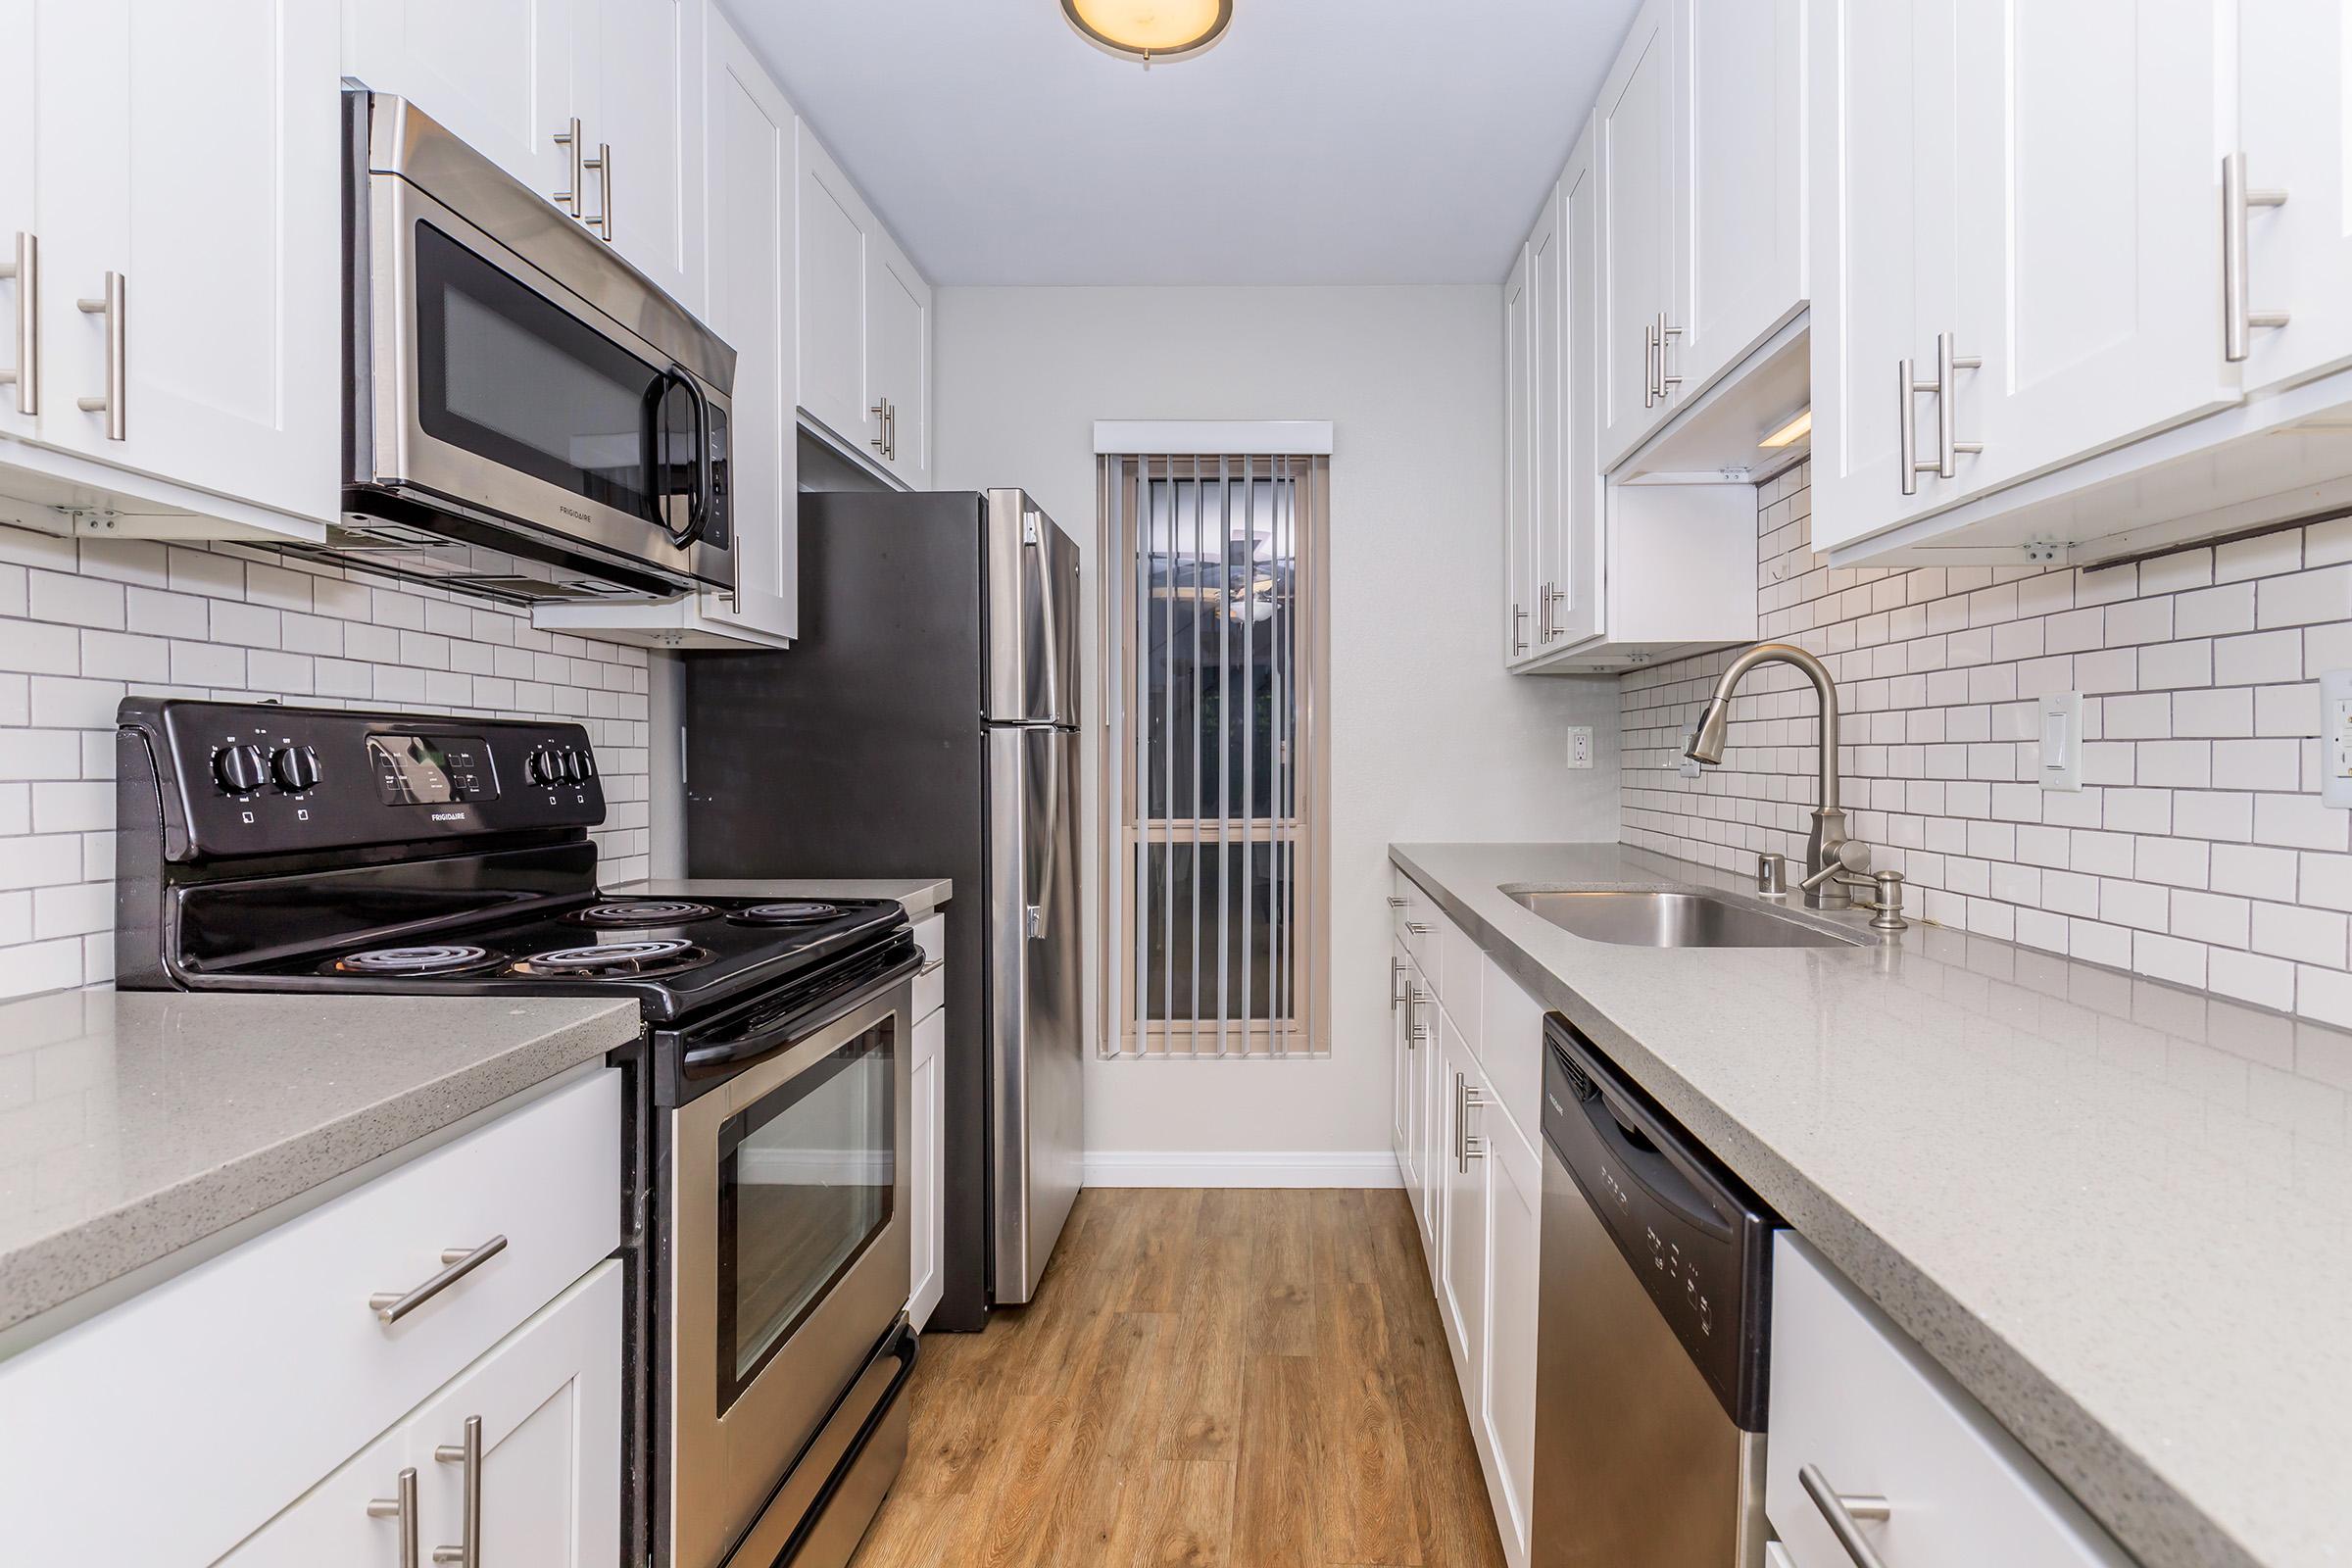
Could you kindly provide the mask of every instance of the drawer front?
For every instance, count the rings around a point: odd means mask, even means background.
[[[210,1562],[362,1447],[613,1250],[620,1241],[620,1074],[607,1069],[462,1137],[1,1364],[0,1517],[10,1520],[11,1549],[31,1562],[124,1563]],[[441,1270],[443,1250],[475,1248],[502,1234],[508,1246],[392,1325],[380,1322],[369,1296],[411,1290]]]
[[[1436,948],[1437,972],[1435,977],[1439,992],[1471,1053],[1483,1059],[1485,1046],[1483,1032],[1483,972],[1486,959],[1481,950],[1454,921],[1432,905],[1428,921],[1437,928],[1432,939]]]
[[[1886,1498],[1889,1509],[1883,1520],[1861,1519],[1854,1528],[1889,1568],[1982,1568],[1990,1563],[2041,1568],[2128,1568],[2129,1561],[2080,1506],[1960,1388],[1792,1232],[1776,1240],[1766,1507],[1793,1568],[1856,1568],[1799,1475],[1809,1465],[1837,1495]]]
[[[923,954],[923,965],[913,982],[913,1015],[918,1021],[944,1005],[946,950],[945,914],[934,914],[913,926],[913,935]]]
[[[1395,933],[1434,984],[1443,978],[1438,972],[1437,912],[1434,901],[1417,885],[1399,871],[1395,874]]]

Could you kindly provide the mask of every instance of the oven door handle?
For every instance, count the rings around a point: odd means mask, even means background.
[[[795,1014],[785,1027],[760,1030],[691,1046],[681,1055],[681,1070],[687,1078],[709,1077],[716,1070],[738,1068],[795,1048],[871,1003],[881,993],[911,978],[921,968],[922,953],[917,947],[905,957],[874,975],[869,982],[820,1004],[816,1011]]]

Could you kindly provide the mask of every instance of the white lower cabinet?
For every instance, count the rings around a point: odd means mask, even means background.
[[[391,1524],[367,1517],[369,1497],[396,1497],[398,1471],[415,1465],[427,1545],[455,1544],[458,1464],[434,1459],[436,1446],[463,1444],[466,1417],[483,1418],[485,1518],[495,1563],[612,1563],[619,1525],[619,1285],[610,1258],[620,1240],[621,1098],[617,1072],[607,1070],[551,1093],[0,1362],[0,1518],[7,1521],[6,1560],[126,1568],[161,1563],[396,1563]],[[371,1299],[397,1292],[416,1296],[414,1307],[387,1324]],[[460,1277],[426,1291],[446,1263],[473,1251],[482,1261]]]
[[[1827,1517],[1842,1497],[1867,1495],[1890,1500],[1885,1519],[1856,1518],[1853,1528],[1884,1561],[1906,1568],[1979,1568],[1995,1563],[2041,1568],[2124,1568],[2130,1559],[2034,1459],[1912,1342],[1795,1234],[1782,1231],[1775,1243],[1766,1511],[1792,1568],[1851,1568],[1855,1559],[1838,1542]]]
[[[1391,950],[1393,1137],[1404,1185],[1413,1204],[1440,1315],[1507,1561],[1520,1568],[1530,1561],[1534,1450],[1536,1351],[1542,1181],[1536,1143],[1542,1068],[1542,1005],[1518,990],[1426,894],[1399,876],[1396,891],[1413,924],[1426,928],[1432,966],[1418,964],[1400,933]]]
[[[620,1518],[622,1273],[620,1263],[609,1259],[501,1342],[417,1410],[220,1560],[221,1568],[308,1568],[326,1562],[398,1564],[405,1531],[415,1528],[421,1560],[486,1561],[504,1568],[601,1568],[617,1560]],[[480,1539],[466,1541],[466,1468],[479,1463]],[[399,1513],[411,1469],[415,1471],[413,1521]],[[451,1547],[466,1553],[461,1560],[441,1557]]]

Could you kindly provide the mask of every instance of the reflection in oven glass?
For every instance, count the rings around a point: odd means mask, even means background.
[[[719,1203],[719,1370],[724,1408],[892,1218],[896,1170],[893,1093],[894,1023],[886,1021],[814,1064],[722,1125]]]

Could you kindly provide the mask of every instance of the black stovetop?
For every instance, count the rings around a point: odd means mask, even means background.
[[[183,975],[194,988],[405,995],[623,995],[636,997],[648,1022],[670,1023],[783,985],[883,945],[908,924],[899,904],[878,900],[801,901],[743,898],[685,899],[598,896],[539,905],[523,917],[430,922],[405,929],[399,940],[322,947],[254,962],[225,961]]]

